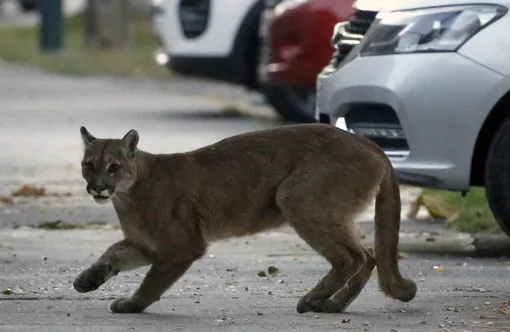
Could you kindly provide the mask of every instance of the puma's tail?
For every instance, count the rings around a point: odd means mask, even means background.
[[[409,279],[404,279],[400,273],[398,265],[398,252],[401,206],[400,193],[399,188],[394,171],[390,164],[382,181],[376,198],[375,213],[375,255],[376,259],[379,284],[382,291],[387,295],[393,298],[406,302],[410,301],[415,297],[417,290],[416,283]]]

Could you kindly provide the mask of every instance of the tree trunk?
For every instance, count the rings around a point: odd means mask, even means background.
[[[85,46],[89,48],[103,49],[110,48],[128,48],[130,40],[129,19],[129,0],[88,0],[86,11],[85,38]]]

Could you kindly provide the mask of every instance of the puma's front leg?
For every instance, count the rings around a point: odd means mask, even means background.
[[[90,267],[81,273],[75,280],[73,284],[74,288],[79,292],[83,293],[96,290],[100,286],[112,277],[118,274],[118,272],[132,269],[148,265],[153,263],[153,256],[128,240],[123,240],[110,246],[102,256]]]
[[[159,300],[161,295],[185,273],[191,265],[205,253],[205,244],[201,244],[194,247],[182,248],[177,248],[158,255],[158,257],[151,267],[135,294],[130,298],[120,298],[111,303],[110,308],[113,313],[138,313],[143,311],[153,303]]]

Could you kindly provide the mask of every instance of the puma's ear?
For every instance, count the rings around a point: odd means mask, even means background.
[[[134,156],[135,152],[136,152],[137,146],[139,140],[139,136],[136,130],[132,129],[122,138],[122,141],[127,151],[128,156],[130,157]]]
[[[96,141],[96,137],[95,137],[91,134],[88,131],[84,126],[81,126],[80,131],[85,146],[90,145],[95,139]]]

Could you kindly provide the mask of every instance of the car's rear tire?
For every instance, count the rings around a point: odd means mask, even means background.
[[[33,11],[37,9],[37,4],[35,0],[20,0],[20,4],[23,11],[26,12]]]
[[[485,164],[485,188],[488,202],[497,222],[505,233],[510,236],[510,118],[507,118],[497,132],[495,137],[489,149]]]
[[[265,85],[260,89],[267,101],[283,119],[290,122],[305,123],[309,123],[316,122],[314,114],[316,96],[315,91],[308,88],[304,88],[288,86]]]

